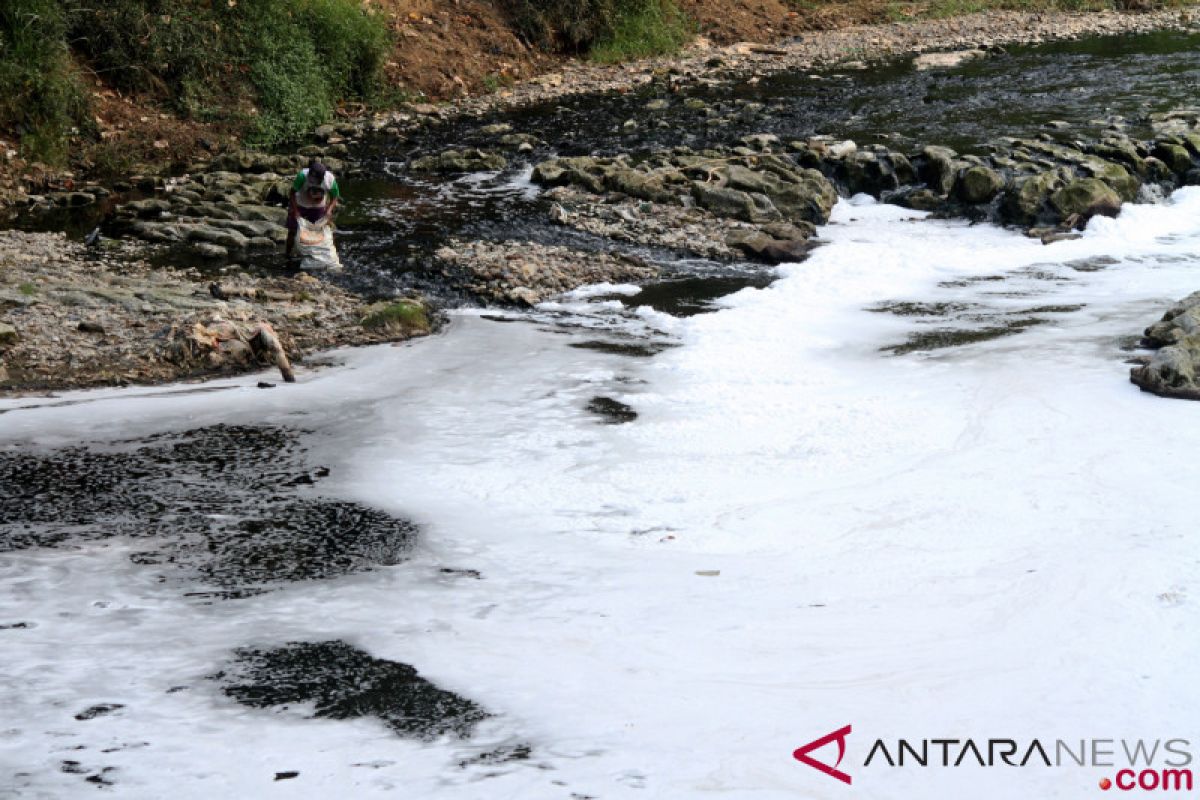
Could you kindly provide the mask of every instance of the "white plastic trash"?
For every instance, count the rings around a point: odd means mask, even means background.
[[[334,243],[332,227],[324,220],[318,223],[313,223],[301,217],[298,221],[298,227],[296,244],[297,252],[301,259],[300,268],[304,270],[319,270],[336,271],[342,268]]]

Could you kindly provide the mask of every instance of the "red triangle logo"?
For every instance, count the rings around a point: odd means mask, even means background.
[[[794,751],[793,755],[795,759],[832,777],[849,785],[853,782],[851,776],[837,769],[845,755],[846,747],[846,737],[851,733],[852,725],[846,726],[800,747]],[[838,747],[838,757],[836,763],[832,766],[816,760],[808,754],[836,740]]]

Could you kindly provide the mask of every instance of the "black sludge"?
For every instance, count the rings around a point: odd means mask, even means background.
[[[417,530],[412,523],[355,503],[323,499],[311,489],[329,470],[308,466],[298,432],[278,427],[218,426],[130,441],[41,452],[0,452],[0,552],[122,537],[145,540],[147,547],[130,557],[138,564],[172,567],[218,588],[220,596],[233,597],[262,592],[273,582],[323,579],[401,562],[414,543]]]
[[[264,708],[311,701],[315,707],[314,718],[347,719],[376,716],[398,735],[430,741],[446,734],[464,738],[470,735],[477,723],[491,716],[475,702],[445,690],[424,679],[411,666],[374,657],[342,641],[294,642],[269,650],[246,648],[235,650],[235,660],[227,670],[211,677],[222,682],[225,694],[243,705]]]

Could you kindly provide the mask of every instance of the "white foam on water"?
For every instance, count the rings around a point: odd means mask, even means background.
[[[1127,206],[1118,220],[1094,219],[1082,239],[1048,245],[988,226],[924,220],[921,214],[858,200],[838,205],[824,245],[768,288],[738,291],[715,313],[680,319],[641,310],[684,343],[646,360],[569,347],[583,334],[459,315],[447,333],[416,344],[343,352],[344,367],[304,375],[299,385],[260,392],[253,377],[221,382],[222,392],[176,395],[172,389],[67,393],[63,407],[32,399],[0,402],[3,440],[59,444],[104,431],[127,436],[221,422],[263,421],[319,429],[312,457],[333,469],[323,488],[417,519],[424,527],[416,558],[402,566],[320,583],[298,584],[249,600],[197,605],[126,558],[133,545],[122,541],[0,556],[0,609],[36,628],[2,631],[0,763],[43,794],[91,791],[79,776],[56,771],[63,758],[107,766],[124,796],[385,796],[480,798],[656,797],[817,798],[1086,797],[1112,769],[862,767],[874,738],[1194,738],[1195,707],[1197,535],[1190,486],[1200,439],[1196,404],[1152,398],[1128,384],[1123,343],[1200,284],[1200,189],[1183,189],[1163,206]],[[496,713],[472,741],[406,742],[372,721],[334,722],[236,706],[207,680],[239,646],[342,638],[376,656],[413,664],[424,676]],[[1032,317],[1046,321],[1009,336],[899,356],[881,350],[938,327],[977,329]],[[855,777],[853,790],[791,759],[794,748],[846,724],[855,726],[843,767]],[[866,309],[898,301],[952,304],[973,319],[924,320]],[[633,424],[607,425],[585,408],[598,395],[628,403],[640,416]],[[492,747],[524,741],[534,749],[528,761],[458,766]],[[124,702],[119,713],[79,723],[71,715],[96,702]],[[448,578],[438,568],[478,569],[482,579]],[[101,756],[104,745],[148,743]],[[273,772],[291,769],[298,778],[274,784]]]

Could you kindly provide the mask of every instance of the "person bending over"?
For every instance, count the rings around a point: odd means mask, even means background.
[[[340,193],[335,176],[318,160],[312,160],[308,167],[298,173],[289,192],[289,208],[286,226],[288,232],[286,246],[286,258],[293,257],[300,216],[314,224],[331,219],[340,199]]]

